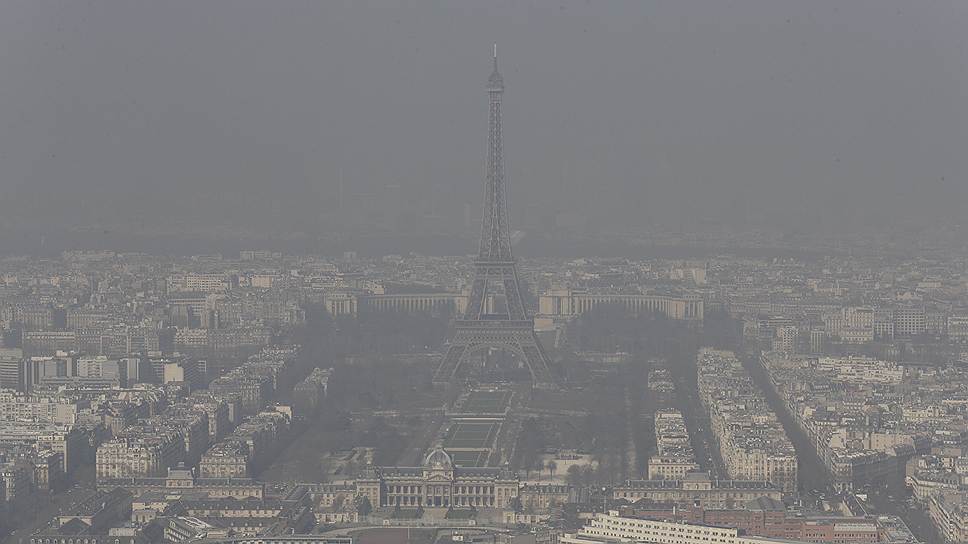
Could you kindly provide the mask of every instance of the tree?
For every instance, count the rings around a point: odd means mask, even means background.
[[[583,476],[581,466],[573,464],[568,467],[566,476],[566,480],[569,485],[575,488],[580,488],[583,484]]]
[[[554,460],[550,460],[546,462],[546,467],[549,471],[551,476],[551,479],[554,479],[554,474],[558,467],[557,468],[557,464]]]
[[[530,473],[535,467],[540,459],[540,456],[545,447],[545,441],[542,430],[538,422],[535,418],[529,418],[522,423],[521,430],[517,447],[518,457],[518,467],[524,468],[530,478]]]
[[[358,495],[355,500],[355,504],[357,512],[362,518],[366,518],[373,510],[372,505],[367,495]]]
[[[520,497],[514,496],[509,502],[510,508],[514,510],[515,513],[520,513],[522,510],[522,503]]]
[[[534,468],[538,473],[538,480],[541,481],[541,479],[542,473],[545,467],[545,462],[541,459],[539,458],[535,461]]]
[[[579,518],[577,503],[566,503],[563,508],[563,518],[568,528],[581,526],[581,522]]]

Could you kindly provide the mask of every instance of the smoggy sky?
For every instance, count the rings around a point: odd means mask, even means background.
[[[308,1],[8,0],[0,4],[0,193],[9,213],[50,214],[69,222],[95,222],[104,215],[153,221],[171,214],[200,221],[237,217],[237,208],[272,217],[336,210],[341,172],[345,196],[400,186],[400,208],[441,215],[480,201],[491,46],[496,41],[505,82],[505,138],[513,217],[564,211],[608,228],[675,224],[684,216],[716,222],[750,222],[802,229],[830,223],[850,228],[905,221],[957,220],[968,208],[968,4],[962,1],[529,1]]]

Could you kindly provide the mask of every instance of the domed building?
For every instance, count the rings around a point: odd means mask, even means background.
[[[518,479],[504,469],[496,467],[463,467],[454,464],[450,455],[444,449],[437,447],[425,457],[422,467],[375,467],[368,476],[356,479],[356,489],[358,494],[366,495],[374,506],[390,507],[398,505],[402,508],[461,508],[507,508],[512,498],[517,496],[519,485]]]
[[[426,468],[436,471],[447,471],[453,469],[453,463],[449,454],[441,448],[436,448],[429,453],[426,458],[423,465]]]

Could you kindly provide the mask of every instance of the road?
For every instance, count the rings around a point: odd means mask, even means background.
[[[831,492],[830,479],[829,474],[806,435],[800,429],[786,410],[782,401],[773,388],[765,371],[759,363],[756,354],[747,354],[743,359],[744,365],[750,373],[754,381],[764,393],[768,402],[777,415],[796,451],[799,463],[798,473],[799,487],[805,503],[816,498],[813,490],[827,493]],[[939,544],[943,543],[926,512],[920,508],[908,504],[907,499],[908,493],[901,478],[893,478],[882,486],[874,489],[869,494],[870,501],[862,506],[872,513],[894,515],[900,517],[920,540],[929,544]]]
[[[726,470],[714,438],[711,433],[707,417],[698,398],[698,392],[690,390],[683,391],[677,386],[678,407],[682,413],[689,433],[690,439],[697,461],[702,469],[707,472],[713,477],[726,477]]]
[[[831,480],[829,473],[806,434],[799,427],[787,411],[783,402],[773,388],[768,376],[758,361],[758,354],[744,354],[742,361],[744,366],[750,374],[752,379],[764,394],[771,409],[775,412],[787,435],[793,444],[798,460],[798,485],[800,493],[807,493],[813,490],[817,490],[826,493],[832,493]]]
[[[359,532],[370,530],[386,530],[399,529],[409,527],[416,529],[461,529],[484,530],[504,534],[509,533],[510,529],[505,526],[470,525],[465,522],[441,520],[418,520],[411,525],[401,523],[397,523],[390,525],[361,525],[337,528],[319,533],[319,536],[331,537],[352,535]]]
[[[697,386],[694,378],[696,370],[694,364],[689,364],[685,361],[671,361],[668,366],[672,380],[675,386],[675,396],[674,405],[683,415],[695,456],[701,469],[709,473],[711,477],[725,477],[726,473],[722,459],[708,423],[708,417],[699,399]],[[686,372],[693,374],[687,378]]]
[[[888,514],[900,517],[919,540],[928,544],[944,544],[944,540],[939,535],[926,511],[915,505],[910,505],[907,501],[907,492],[902,483],[893,481],[892,485],[873,489],[869,495],[869,505],[876,514]]]
[[[636,383],[631,384],[626,384],[624,395],[624,403],[626,420],[625,447],[626,452],[624,462],[623,479],[628,479],[633,473],[638,478],[637,461],[637,455],[634,437],[635,437],[635,428],[639,423],[639,415],[632,400],[632,387],[640,387],[647,388],[647,383],[641,386]]]

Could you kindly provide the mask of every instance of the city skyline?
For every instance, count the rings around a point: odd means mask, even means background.
[[[968,2],[864,0],[855,3],[742,0],[731,2],[436,2],[212,0],[200,3],[35,0],[0,4],[0,407],[0,543],[33,544],[968,544],[968,222],[968,155],[960,151],[968,134]]]

